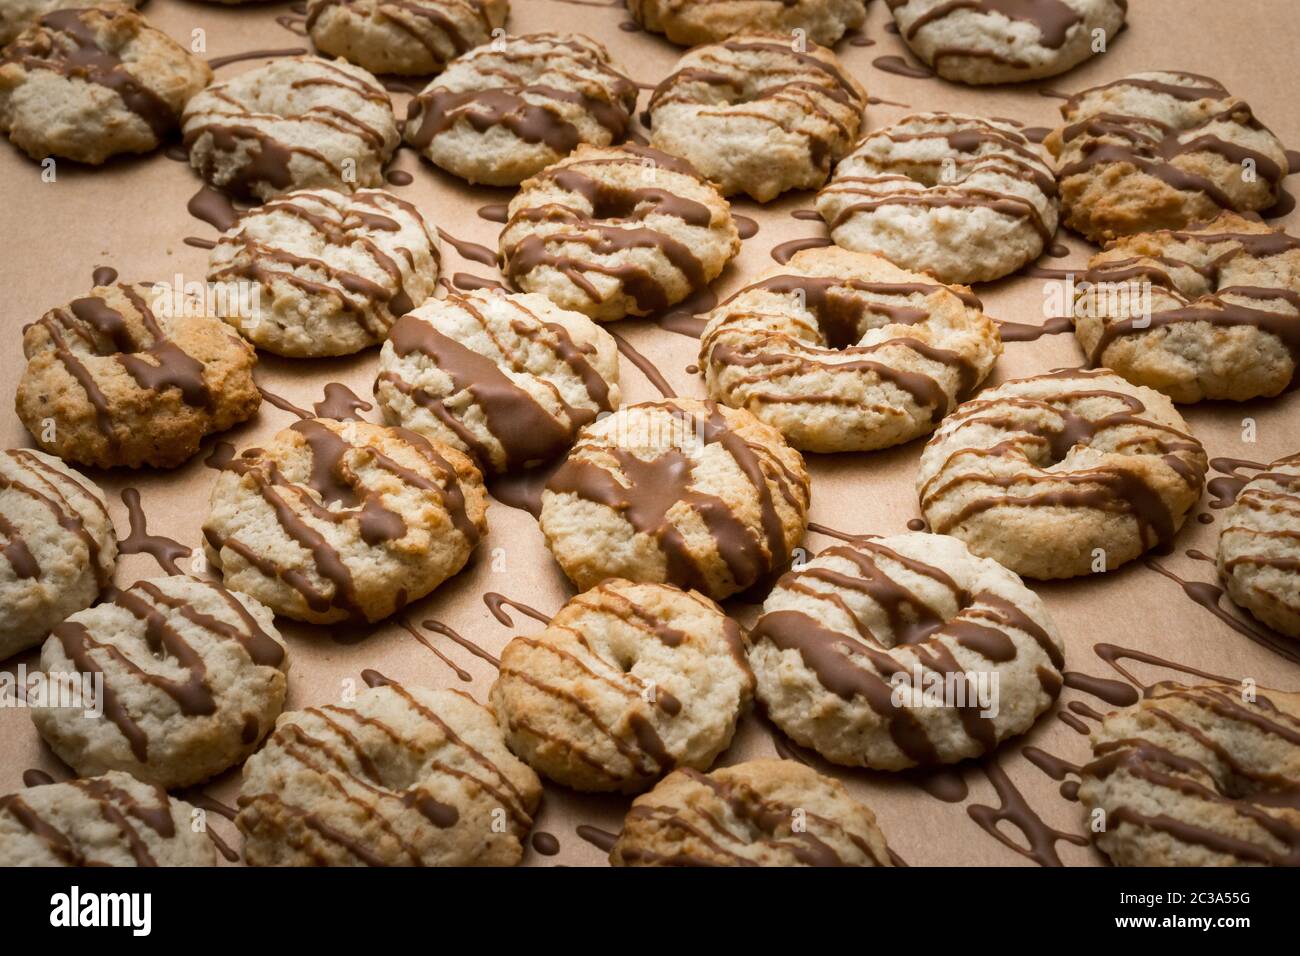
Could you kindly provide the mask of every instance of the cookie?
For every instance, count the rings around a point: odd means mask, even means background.
[[[1107,48],[1124,26],[1128,0],[921,0],[887,0],[899,33],[911,50],[945,79],[975,85],[1022,82],[1059,75]]]
[[[1224,513],[1218,546],[1217,564],[1229,595],[1234,602],[1268,625],[1285,634],[1300,639],[1300,453],[1276,460],[1245,485],[1231,508]]]
[[[0,52],[0,129],[34,161],[54,156],[98,165],[119,154],[151,152],[174,133],[186,103],[211,81],[211,68],[126,6],[109,4],[78,9],[54,9],[38,19]],[[45,4],[51,8],[68,4]]]
[[[820,452],[871,450],[898,444],[932,431],[955,403],[988,375],[1002,349],[998,329],[968,288],[942,286],[926,276],[899,269],[879,256],[832,247],[798,252],[786,266],[775,268],[710,312],[701,338],[700,363],[710,396],[730,406],[745,409],[776,428],[798,449]]]
[[[518,864],[543,791],[536,774],[508,751],[492,714],[464,693],[389,684],[365,690],[344,706],[329,704],[283,715],[266,746],[245,764],[236,823],[244,836],[244,859],[256,866],[347,865],[449,866]]]
[[[544,488],[539,523],[554,557],[577,587],[584,591],[610,577],[678,585],[719,600],[755,585],[786,564],[804,532],[809,504],[809,479],[801,457],[777,431],[746,412],[688,398],[626,406],[581,430],[576,446]]]
[[[42,641],[52,627],[66,617],[91,605],[111,580],[117,555],[117,536],[101,489],[58,459],[38,451],[23,449],[0,450],[0,661]]]
[[[1225,210],[1241,212],[1267,210],[1279,201],[1282,181],[1290,172],[1286,151],[1275,135],[1255,118],[1250,106],[1210,77],[1178,72],[1146,72],[1076,93],[1060,108],[1065,122],[1044,140],[1056,160],[1065,225],[1095,242],[1162,229],[1179,229],[1195,221],[1212,219]]]
[[[1157,389],[1180,403],[1222,398],[1240,401],[1280,394],[1293,382],[1300,359],[1300,240],[1263,223],[1227,212],[1208,223],[1128,237],[1114,242],[1091,260],[1073,308],[1075,334],[1092,364],[1108,367],[1134,383]]]
[[[269,732],[285,701],[288,659],[270,611],[245,594],[231,592],[217,584],[181,575],[139,581],[127,590],[114,592],[109,601],[75,614],[54,627],[41,652],[41,670],[51,676],[73,674],[104,682],[95,694],[103,716],[88,716],[85,707],[33,706],[30,714],[37,730],[56,755],[83,776],[119,770],[167,789],[199,783],[243,761]]]
[[[611,579],[569,600],[540,634],[514,637],[502,652],[499,678],[492,688],[491,701],[510,749],[547,778],[582,791],[641,792],[669,771],[682,767],[705,770],[730,743],[739,717],[748,706],[754,688],[740,628],[709,598],[668,585]]]
[[[832,166],[848,152],[857,138],[867,94],[830,49],[812,44],[804,50],[793,49],[788,35],[745,33],[725,42],[691,50],[677,64],[674,72],[656,87],[649,104],[652,147],[687,159],[702,175],[715,183],[723,194],[745,193],[763,203],[790,189],[816,189],[824,184]]]
[[[160,787],[141,782],[127,773],[111,772],[105,775],[39,786],[0,797],[0,866],[215,866],[216,862],[213,844],[204,831],[193,826],[195,808],[184,801],[173,799]]]
[[[228,586],[249,594],[283,616],[314,623],[377,621],[421,598],[462,569],[486,528],[486,494],[479,471],[463,454],[407,430],[354,421],[307,419],[295,423],[265,444],[218,464],[222,469],[211,493],[210,512],[203,526],[208,560],[221,571]]]
[[[838,764],[888,770],[952,763],[991,752],[1005,739],[1023,733],[1053,704],[1062,685],[1064,646],[1041,600],[1012,573],[991,559],[977,557],[955,538],[922,532],[866,539],[825,549],[799,569],[785,574],[768,597],[751,633],[750,660],[758,682],[757,695],[769,717],[791,738]]]
[[[305,25],[316,49],[329,57],[339,57],[377,74],[425,75],[441,72],[453,59],[501,34],[509,12],[509,0],[317,0],[308,0]]]
[[[17,388],[16,411],[38,446],[71,462],[100,467],[176,467],[196,453],[204,436],[230,428],[254,415],[262,401],[252,376],[256,352],[209,312],[213,296],[200,300],[169,284],[120,284],[93,288],[90,294],[50,311],[23,332],[23,351],[28,361]]]
[[[1004,383],[959,406],[940,426],[922,454],[916,483],[922,512],[932,531],[961,538],[975,554],[992,558],[1019,574],[1044,580],[1110,571],[1154,547],[1168,545],[1201,494],[1207,465],[1206,453],[1167,397],[1150,389],[1133,385],[1108,370],[1064,370]]]
[[[1300,694],[1227,685],[1187,686],[1165,682],[1157,685],[1139,703],[1108,715],[1092,736],[1093,761],[1082,769],[1079,799],[1094,818],[1100,810],[1106,829],[1094,831],[1094,842],[1119,866],[1300,866],[1300,811],[1294,803],[1295,781],[1300,778]]]
[[[0,8],[0,47],[9,44],[22,32],[48,13],[71,8],[83,8],[87,6],[86,0],[7,0]],[[105,0],[100,6],[116,5],[133,8],[139,5],[140,0]]]
[[[525,182],[508,206],[509,219],[500,236],[502,270],[520,291],[543,293],[560,307],[581,312],[600,322],[647,315],[682,301],[717,277],[741,245],[728,202],[685,161],[650,148],[626,144],[616,147],[580,146],[571,154]]]
[[[213,283],[250,282],[258,292],[250,307],[224,311],[221,315],[256,346],[279,355],[302,358],[347,355],[383,341],[394,321],[430,296],[437,286],[442,245],[414,205],[385,191],[364,189],[349,194],[325,189],[287,194],[245,213],[218,241],[211,254],[207,278]]]
[[[864,0],[627,0],[628,11],[633,20],[652,32],[663,33],[674,43],[685,46],[717,42],[741,34],[755,31],[793,36],[797,31],[805,37],[825,46],[831,46],[848,31],[862,26],[866,17]]]
[[[634,802],[609,858],[614,866],[893,866],[887,845],[871,810],[852,798],[842,783],[794,761],[763,759],[732,765],[707,774],[690,769],[676,771]]]
[[[452,291],[399,319],[381,352],[374,394],[387,419],[470,454],[485,471],[499,473],[520,469],[559,457],[572,445],[580,428],[618,407],[621,399],[617,345],[612,336],[580,313],[560,309],[542,295],[480,290],[464,294]]]
[[[829,184],[818,194],[816,208],[826,222],[835,243],[847,249],[880,253],[903,268],[930,273],[943,282],[988,281],[1002,277],[1037,259],[1055,234],[1058,216],[1057,187],[1044,153],[1010,123],[955,114],[921,113],[869,133],[837,167]]]
[[[541,33],[495,40],[457,59],[446,72],[410,101],[404,131],[405,141],[436,165],[472,183],[515,186],[571,153],[580,144],[604,146],[623,139],[628,132],[638,93],[636,84],[621,72],[603,45],[579,33]]]
[[[228,192],[267,200],[284,193],[306,188],[323,188],[349,192],[358,188],[383,186],[383,168],[400,141],[388,94],[376,78],[363,69],[347,62],[305,56],[278,59],[213,85],[191,100],[183,115],[183,133],[191,165],[209,183]]]

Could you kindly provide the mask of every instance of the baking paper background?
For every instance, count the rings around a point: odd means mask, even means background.
[[[93,269],[110,265],[124,281],[202,281],[208,252],[182,243],[187,236],[215,239],[215,230],[187,214],[186,203],[201,184],[190,168],[159,153],[91,169],[60,161],[56,183],[42,182],[39,166],[7,144],[0,146],[1,307],[0,382],[11,397],[22,370],[21,327],[90,289]],[[1038,94],[1040,87],[1071,92],[1143,70],[1178,69],[1208,74],[1245,99],[1287,146],[1300,147],[1300,104],[1295,97],[1300,5],[1288,0],[1132,0],[1128,27],[1107,50],[1068,74],[1022,87],[975,88],[884,73],[872,60],[907,54],[882,0],[872,0],[864,33],[871,46],[842,39],[835,50],[873,98],[863,132],[924,109],[1014,118],[1030,127],[1055,126],[1060,100]],[[1106,576],[1031,586],[1044,598],[1066,642],[1067,670],[1120,680],[1093,647],[1108,642],[1265,687],[1300,691],[1300,666],[1253,642],[1186,597],[1178,583],[1139,560]],[[514,629],[494,620],[482,597],[492,591],[550,614],[572,593],[529,513],[492,501],[487,535],[469,568],[404,613],[412,623],[435,618],[495,655],[514,633],[534,633],[543,625],[511,609]],[[914,776],[832,768],[809,752],[796,752],[819,770],[833,773],[874,810],[894,852],[911,865],[1033,865],[1029,858],[984,831],[968,810],[1003,805],[983,764],[967,762],[958,769],[970,793],[955,804],[929,795]],[[484,703],[495,674],[493,666],[437,633],[425,638],[473,678],[467,682],[393,621],[343,643],[323,629],[281,621],[290,648],[289,709],[337,701],[343,683],[370,667],[404,683],[460,688]],[[853,533],[899,534],[918,513],[913,482],[923,439],[881,453],[806,456],[812,479],[812,521]],[[139,489],[150,532],[197,548],[214,472],[201,462],[216,439],[248,448],[292,423],[296,416],[265,403],[256,419],[205,443],[205,452],[175,471],[87,472],[104,488],[121,539],[129,530],[122,489]],[[1087,712],[1112,709],[1092,696],[1069,688],[1029,734],[1006,742],[992,759],[1047,829],[1084,834],[1083,810],[1020,753],[1029,744],[1076,764],[1088,758],[1087,738],[1057,716],[1095,727]],[[627,11],[599,0],[513,0],[509,33],[572,29],[598,38],[633,79],[651,86],[665,77],[683,51],[657,35],[620,29]],[[276,20],[296,17],[284,3],[226,6],[181,0],[148,0],[141,10],[153,24],[187,46],[196,27],[205,30],[209,58],[251,50],[311,46]],[[1272,400],[1183,406],[1182,413],[1211,455],[1266,462],[1300,449],[1300,394]],[[410,171],[415,182],[392,190],[452,235],[495,249],[499,226],[476,215],[481,204],[508,201],[511,190],[471,187],[402,149],[391,168]],[[549,782],[535,828],[558,838],[559,855],[543,856],[530,846],[525,864],[604,865],[606,854],[575,831],[584,825],[617,832],[629,799],[579,795]],[[735,200],[732,211],[757,219],[760,228],[713,286],[721,299],[774,265],[769,250],[788,239],[825,234],[821,222],[795,220],[790,212],[812,207],[813,193],[788,194],[767,206]],[[294,361],[263,355],[256,374],[262,386],[306,409],[322,399],[325,384],[340,381],[368,400],[378,354],[373,348],[349,359]],[[608,325],[653,362],[680,396],[704,396],[702,381],[686,369],[697,361],[697,341],[641,319]],[[0,709],[0,794],[21,788],[24,770],[40,768],[60,780],[70,775],[39,740],[24,709]],[[1022,275],[975,287],[990,316],[1035,325],[1057,312],[1045,306],[1051,281]],[[1072,334],[1007,345],[989,384],[1083,362]],[[1214,581],[1214,566],[1187,556],[1188,549],[1214,555],[1221,521],[1207,494],[1195,512],[1216,515],[1211,525],[1190,519],[1158,566],[1187,581]],[[718,765],[777,754],[772,725],[751,712]],[[121,557],[114,581],[119,587],[162,572],[147,554]],[[621,374],[626,403],[657,399],[661,393],[625,359]],[[1094,248],[1062,230],[1069,258],[1041,260],[1044,267],[1083,266]],[[466,260],[444,243],[444,276],[460,272],[499,278],[494,268]],[[0,414],[0,438],[7,448],[32,444],[9,404]],[[201,789],[228,806],[235,803],[240,775],[236,768]],[[1103,864],[1106,859],[1090,848],[1059,842],[1055,849],[1067,865]],[[1167,668],[1123,662],[1143,684],[1180,676]],[[238,848],[234,825],[210,813],[212,827]],[[1005,822],[1000,831],[1010,844],[1028,847],[1027,835]],[[5,670],[38,663],[35,649],[6,662]],[[729,601],[728,609],[749,624],[756,608]],[[810,532],[804,548],[816,552],[835,541]],[[263,61],[221,66],[216,77],[224,79]],[[1265,630],[1223,599],[1226,612]],[[1247,419],[1254,421],[1255,442],[1242,441]],[[1295,213],[1273,223],[1300,230]],[[408,96],[393,94],[400,118]]]

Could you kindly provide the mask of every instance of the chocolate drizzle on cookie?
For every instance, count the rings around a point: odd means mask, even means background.
[[[498,470],[512,470],[555,458],[571,445],[578,428],[595,420],[598,413],[612,410],[610,386],[588,359],[592,347],[577,344],[563,325],[544,320],[515,299],[499,301],[513,313],[503,330],[493,318],[493,302],[484,297],[449,292],[443,302],[469,317],[500,350],[501,359],[483,355],[438,330],[434,324],[416,315],[403,316],[391,329],[388,340],[399,359],[419,352],[450,379],[450,387],[441,395],[407,381],[395,369],[381,372],[377,383],[390,386],[429,412],[459,439],[484,467],[501,466]],[[533,375],[550,393],[561,414],[557,415],[508,375],[505,369],[522,376],[532,374],[524,358],[540,349],[554,356],[581,383],[587,399],[581,406],[570,403],[555,382]],[[502,339],[508,333],[522,344],[517,350]],[[500,448],[500,454],[483,438],[490,437]],[[482,425],[473,424],[481,415]]]
[[[571,495],[615,509],[637,533],[653,537],[666,558],[668,581],[680,586],[713,592],[682,529],[669,513],[681,503],[689,507],[708,530],[714,547],[726,566],[737,591],[749,587],[787,562],[789,551],[776,496],[801,514],[806,511],[809,494],[807,479],[791,471],[771,449],[745,439],[731,426],[715,402],[705,402],[698,413],[669,401],[635,407],[676,421],[702,444],[701,455],[711,445],[721,446],[748,480],[758,501],[760,518],[757,529],[717,496],[697,489],[694,482],[694,459],[683,447],[672,446],[650,449],[650,459],[601,436],[586,436],[551,478],[546,492]]]

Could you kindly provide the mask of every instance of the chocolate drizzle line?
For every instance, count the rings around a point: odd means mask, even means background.
[[[788,470],[772,450],[752,444],[731,428],[716,403],[704,402],[701,412],[692,412],[670,402],[636,406],[678,420],[706,446],[720,445],[745,475],[758,499],[761,528],[754,528],[717,497],[697,489],[693,481],[694,462],[678,447],[668,447],[649,460],[594,436],[584,438],[551,478],[546,490],[559,494],[569,493],[615,510],[638,532],[653,537],[665,555],[669,582],[708,593],[712,592],[683,533],[669,516],[669,510],[683,502],[701,518],[737,589],[747,588],[784,564],[790,558],[774,491],[799,512],[806,510],[809,494],[808,484]],[[602,458],[610,459],[611,465],[596,464]]]
[[[1065,842],[1078,846],[1089,846],[1087,837],[1051,828],[1034,810],[997,762],[988,761],[980,766],[994,788],[999,800],[999,806],[973,805],[967,807],[968,814],[984,831],[1007,847],[1043,866],[1059,867],[1063,865],[1056,848],[1056,843]],[[1010,824],[1020,831],[1028,845],[1023,846],[1002,831],[999,824],[1004,822]]]
[[[483,601],[494,618],[500,623],[508,627],[514,627],[513,621],[503,608],[509,607],[544,624],[549,624],[552,616],[496,592],[488,592],[483,595]]]
[[[147,520],[142,507],[139,490],[127,487],[121,493],[121,499],[128,510],[130,531],[127,538],[116,543],[119,553],[125,555],[144,553],[152,557],[168,575],[180,575],[184,573],[178,567],[176,562],[191,555],[192,550],[171,538],[150,534],[147,529]]]

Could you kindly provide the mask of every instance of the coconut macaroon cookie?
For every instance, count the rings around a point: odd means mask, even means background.
[[[502,866],[518,864],[543,792],[536,774],[508,751],[492,713],[462,692],[401,686],[392,682],[365,690],[343,706],[330,704],[284,714],[266,746],[245,764],[236,823],[243,834],[245,860],[255,866],[356,865],[377,866]]]
[[[500,676],[492,688],[491,701],[511,750],[546,777],[579,790],[637,793],[676,767],[706,769],[732,740],[738,718],[748,707],[754,687],[739,626],[705,596],[666,585],[611,579],[569,600],[539,635],[514,637],[501,654]]]
[[[941,535],[910,533],[831,547],[777,582],[751,632],[750,661],[758,681],[757,694],[770,718],[791,738],[839,764],[890,770],[955,762],[990,752],[1007,738],[1025,732],[1055,700],[1062,685],[1064,646],[1041,600],[1012,573],[991,559],[976,557],[957,539]],[[933,681],[942,687],[955,676],[962,694],[935,699]]]
[[[573,443],[580,428],[621,404],[616,340],[584,315],[558,308],[542,295],[480,290],[464,294],[451,291],[398,320],[381,353],[374,394],[388,419],[472,455],[484,470],[500,473],[547,461],[564,453]]]
[[[1090,813],[1103,812],[1106,827],[1093,829],[1095,843],[1119,866],[1300,866],[1300,811],[1295,802],[1295,786],[1300,777],[1300,695],[1254,687],[1215,684],[1196,686],[1167,682],[1156,685],[1136,704],[1108,715],[1092,736],[1093,760],[1082,769],[1079,800]]]
[[[101,489],[58,459],[36,450],[8,449],[0,452],[0,661],[43,640],[53,626],[72,613],[90,606],[111,580],[117,556],[116,532]]]
[[[691,50],[677,63],[675,71],[658,86],[650,99],[651,146],[685,158],[726,195],[742,192],[763,203],[790,189],[815,189],[824,184],[833,164],[849,151],[857,137],[867,92],[846,70],[832,51],[812,43],[804,52],[793,49],[788,35],[746,33],[724,42]]]
[[[74,5],[66,3],[43,3],[48,10],[0,52],[0,130],[35,161],[55,156],[97,165],[118,154],[151,152],[177,129],[183,106],[211,80],[211,68],[123,4],[86,5],[84,9],[55,9]]]
[[[1123,28],[1127,11],[1127,0],[924,0],[887,0],[901,36],[914,53],[945,79],[976,85],[1019,82],[1059,75],[1106,48]]]
[[[330,57],[340,57],[376,74],[426,75],[439,72],[454,58],[492,39],[495,32],[504,26],[510,9],[508,0],[308,0],[305,25],[316,49]]]
[[[305,419],[280,432],[263,447],[248,449],[241,456],[210,462],[222,470],[211,493],[210,512],[203,526],[208,560],[220,570],[227,584],[262,601],[279,614],[313,623],[376,621],[423,597],[462,568],[486,529],[486,495],[479,470],[460,452],[410,431],[355,421]]]
[[[251,374],[257,358],[252,347],[237,337],[211,311],[211,302],[197,300],[166,284],[120,284],[93,288],[89,294],[51,311],[25,329],[22,348],[28,361],[18,386],[15,409],[38,446],[69,461],[101,467],[175,467],[192,456],[206,435],[225,430],[253,416],[262,401]]]
[[[903,442],[932,430],[958,399],[988,376],[1002,348],[996,324],[982,312],[981,302],[966,288],[944,286],[925,276],[900,269],[878,256],[831,247],[800,252],[711,311],[701,339],[700,361],[710,396],[730,406],[745,409],[781,431],[796,448],[820,452],[878,449]]]
[[[217,584],[181,575],[139,581],[127,590],[114,592],[111,600],[75,614],[54,627],[41,652],[41,669],[53,679],[61,675],[91,675],[104,684],[95,701],[103,715],[90,715],[85,707],[56,706],[52,701],[30,709],[37,730],[56,755],[83,776],[118,770],[166,788],[193,785],[243,761],[269,732],[285,701],[288,659],[270,611],[246,594],[231,592]]]
[[[170,798],[162,787],[141,782],[125,772],[111,772],[104,775],[33,787],[0,797],[0,867],[31,866],[215,866],[215,848],[207,833],[194,827],[195,808],[187,802]]]
[[[1244,486],[1230,509],[1223,514],[1224,523],[1219,537],[1217,562],[1220,574],[1233,601],[1270,626],[1287,635],[1300,638],[1300,453],[1276,460]]]
[[[404,133],[406,142],[440,167],[475,184],[516,185],[572,152],[581,143],[606,146],[625,137],[637,99],[637,85],[620,71],[603,45],[579,33],[541,33],[500,39],[459,57],[448,70],[410,101]]]
[[[542,293],[562,308],[579,311],[598,321],[613,321],[629,315],[646,315],[678,303],[716,278],[741,245],[728,202],[686,161],[651,148],[626,144],[616,147],[581,146],[570,155],[523,183],[508,207],[509,219],[500,236],[502,270],[521,291]]]
[[[864,0],[628,0],[627,7],[632,19],[651,31],[665,34],[671,42],[685,46],[716,42],[744,33],[755,31],[793,36],[795,31],[801,31],[806,38],[827,46],[833,45],[847,31],[862,26],[866,17]]]
[[[1056,159],[1065,224],[1094,242],[1157,229],[1177,229],[1199,220],[1212,219],[1225,209],[1240,212],[1267,210],[1278,202],[1289,168],[1286,150],[1276,136],[1256,119],[1249,105],[1209,77],[1179,72],[1148,72],[1134,75],[1077,93],[1060,108],[1065,122],[1044,141]]]
[[[787,444],[778,431],[743,411],[685,398],[625,407],[583,429],[574,448],[543,490],[539,522],[551,551],[568,577],[582,590],[611,577],[679,585],[719,600],[756,584],[786,564],[804,532],[810,496],[809,479],[801,456]]]
[[[1182,403],[1218,399],[1244,400],[1281,394],[1295,378],[1300,359],[1300,240],[1256,220],[1225,212],[1213,221],[1175,230],[1141,234],[1116,241],[1091,260],[1074,304],[1075,334],[1093,364],[1108,367],[1132,382],[1154,388]]]
[[[6,45],[16,38],[19,34],[45,15],[55,11],[73,8],[81,9],[91,5],[85,0],[7,0],[0,8],[0,46]],[[114,5],[131,8],[139,6],[140,0],[106,0],[97,6]]]
[[[1058,214],[1056,181],[1043,151],[1009,123],[956,114],[926,113],[909,116],[891,126],[870,132],[837,167],[830,183],[819,193],[816,206],[837,245],[856,251],[877,252],[904,268],[931,273],[944,282],[988,281],[1005,276],[1039,257],[1056,230]]]
[[[843,784],[793,760],[761,759],[722,768],[707,774],[689,769],[678,770],[633,803],[609,860],[616,866],[893,866],[888,847],[870,809],[853,799]]]
[[[305,56],[279,59],[211,86],[190,101],[183,116],[183,132],[192,167],[209,183],[228,192],[265,199],[303,188],[325,188],[349,192],[358,188],[383,186],[382,170],[400,141],[389,97],[379,81],[364,69],[344,61]]]
[[[381,342],[394,321],[430,296],[436,288],[441,256],[440,242],[414,205],[382,190],[359,190],[350,194],[324,189],[287,194],[247,212],[221,236],[211,254],[207,277],[211,283],[255,282],[258,296],[221,315],[260,349],[291,357],[319,357],[349,354]]]
[[[922,454],[917,480],[921,510],[931,529],[962,539],[975,554],[992,558],[1020,574],[1045,580],[1113,570],[1151,548],[1169,543],[1200,496],[1207,466],[1206,452],[1168,399],[1156,391],[1133,385],[1106,369],[1091,371],[1068,369],[1002,384],[961,405],[944,420]]]

